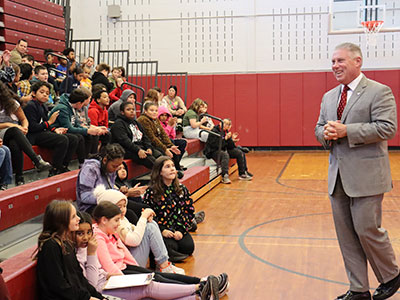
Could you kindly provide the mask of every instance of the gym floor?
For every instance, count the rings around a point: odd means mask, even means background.
[[[206,216],[204,223],[199,224],[197,232],[193,234],[196,246],[194,255],[178,266],[183,267],[189,275],[202,276],[227,272],[230,278],[230,291],[223,299],[311,300],[334,299],[348,290],[348,283],[334,228],[327,188],[328,152],[302,152],[280,151],[278,152],[252,152],[247,155],[249,171],[255,175],[253,181],[238,181],[237,172],[231,175],[232,185],[219,185],[196,202],[196,211],[205,210]],[[394,189],[385,195],[384,204],[383,225],[388,231],[399,261],[400,255],[400,189],[397,184],[400,180],[400,152],[391,152],[390,156]],[[370,268],[370,285],[372,292],[379,284]],[[400,299],[399,293],[390,299]]]

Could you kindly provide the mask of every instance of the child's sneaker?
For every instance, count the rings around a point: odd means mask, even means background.
[[[247,181],[252,180],[252,177],[247,175],[246,173],[239,175],[239,180]]]
[[[43,160],[41,156],[40,155],[36,156],[38,157],[38,161],[35,165],[36,168],[38,172],[50,170],[52,168],[51,164]]]
[[[219,300],[218,285],[219,283],[217,277],[211,275],[207,277],[207,280],[205,284],[201,286],[199,293],[200,297],[201,300]]]
[[[228,275],[225,273],[221,273],[221,274],[217,276],[218,284],[218,293],[220,298],[221,298],[228,292],[229,288],[229,284]]]
[[[231,184],[231,180],[229,179],[229,175],[227,174],[225,174],[222,178],[221,182],[224,184]]]
[[[205,216],[205,212],[202,210],[200,211],[195,213],[195,219],[197,223],[198,224],[204,221]]]
[[[246,174],[251,177],[253,177],[253,174],[247,171],[246,170]]]
[[[184,269],[180,268],[179,268],[175,266],[170,262],[169,261],[167,267],[161,268],[160,267],[160,272],[163,273],[171,273],[185,275],[185,273]]]

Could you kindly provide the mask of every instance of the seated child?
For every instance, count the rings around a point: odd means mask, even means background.
[[[113,123],[116,119],[117,117],[120,113],[120,105],[124,102],[130,102],[134,104],[135,104],[136,100],[136,96],[135,92],[130,89],[125,89],[122,93],[119,99],[113,103],[111,105],[108,109],[108,113],[109,121]]]
[[[97,147],[98,139],[92,139],[91,136],[103,135],[105,130],[100,127],[92,126],[88,128],[80,125],[79,117],[75,114],[74,109],[79,110],[88,102],[90,98],[87,93],[80,88],[79,88],[72,91],[71,95],[63,94],[60,98],[59,103],[50,111],[50,116],[58,111],[59,111],[59,116],[54,120],[53,127],[57,128],[61,127],[67,129],[69,133],[77,135],[78,139],[79,139],[77,153],[79,163],[82,164],[87,156],[87,149],[93,147]]]
[[[44,300],[67,299],[105,300],[105,297],[92,286],[85,277],[76,256],[71,238],[73,233],[79,229],[79,218],[73,205],[69,201],[54,200],[47,205],[44,215],[43,222],[43,230],[39,236],[35,259],[37,260],[36,270],[36,274],[38,294],[38,299]]]
[[[91,74],[90,76],[91,69],[89,67],[85,66],[84,65],[83,70],[84,72],[83,77],[80,82],[80,85],[89,89],[90,91],[92,88],[92,82],[90,78]]]
[[[158,107],[156,103],[152,102],[145,102],[143,109],[143,114],[139,117],[137,121],[141,124],[146,134],[149,138],[154,149],[157,149],[161,153],[173,159],[176,168],[180,177],[183,177],[181,170],[180,164],[180,160],[182,156],[180,151],[177,146],[173,144],[163,129],[158,118]]]
[[[194,242],[189,230],[192,225],[192,221],[195,215],[195,210],[189,192],[185,186],[179,182],[174,164],[170,157],[162,156],[155,161],[152,171],[150,185],[145,194],[143,200],[144,203],[149,205],[155,212],[155,220],[158,224],[162,233],[168,251],[172,250],[184,254],[191,255],[194,251]]]
[[[41,65],[39,65],[34,68],[34,76],[31,81],[31,85],[32,85],[37,82],[40,81],[48,82],[50,86],[50,92],[47,103],[46,105],[50,104],[52,105],[54,104],[56,99],[56,95],[54,87],[48,80],[49,80],[49,74],[47,68]]]
[[[172,273],[185,274],[184,270],[173,265],[168,260],[168,253],[163,241],[163,239],[157,223],[153,222],[154,211],[149,208],[144,209],[141,213],[138,221],[136,225],[131,224],[125,216],[127,209],[127,197],[119,191],[110,189],[106,190],[103,185],[100,185],[95,188],[94,193],[98,203],[105,201],[109,201],[117,205],[122,212],[120,225],[118,228],[117,232],[122,241],[128,248],[132,255],[140,266],[145,267],[149,258],[150,251],[153,253],[158,270],[163,273]],[[182,260],[187,257],[182,254]]]
[[[96,239],[93,235],[92,222],[90,215],[84,212],[77,212],[80,219],[79,228],[75,234],[75,244],[77,248],[77,258],[83,271],[84,276],[88,279],[89,283],[95,287],[99,293],[105,294],[122,298],[128,300],[144,299],[144,298],[164,300],[173,299],[185,300],[208,299],[211,297],[211,289],[210,284],[214,281],[210,279],[207,288],[201,288],[199,284],[186,285],[180,284],[169,284],[152,281],[149,285],[131,287],[108,290],[102,290],[110,274],[102,269],[97,256],[97,251],[98,245]],[[226,290],[229,284],[227,277],[223,277],[226,279]],[[199,294],[199,299],[195,294]]]
[[[26,63],[19,64],[19,65],[21,77],[20,75],[20,81],[16,84],[18,88],[18,96],[20,97],[20,101],[22,105],[23,106],[32,99],[31,90],[31,85],[30,80],[32,79],[33,75],[33,69],[31,65]]]
[[[209,135],[205,146],[204,153],[208,159],[213,158],[216,162],[218,158],[218,154],[219,142],[222,137],[222,145],[220,153],[220,161],[222,172],[222,183],[226,184],[230,184],[231,182],[228,171],[229,169],[229,158],[235,158],[238,164],[239,174],[239,180],[252,180],[252,174],[248,172],[247,164],[245,155],[243,151],[236,147],[233,138],[238,137],[235,133],[233,137],[230,131],[232,125],[230,119],[223,119],[223,129],[219,124],[213,127],[212,131],[221,136],[217,136],[212,134]]]
[[[105,133],[99,137],[102,145],[105,145],[109,143],[111,138],[111,135],[108,130],[108,114],[107,107],[109,104],[109,98],[108,93],[104,90],[99,90],[93,93],[93,98],[89,106],[88,113],[91,123],[94,126],[102,127],[104,129]]]
[[[129,102],[125,102],[120,105],[120,114],[115,122],[111,127],[112,141],[114,143],[118,143],[125,149],[125,158],[129,158],[139,164],[143,165],[149,169],[152,169],[155,158],[162,154],[156,149],[153,149],[150,141],[140,123],[136,121],[136,112],[134,104]]]
[[[214,123],[213,123],[212,119],[206,116],[203,115],[206,114],[208,109],[208,104],[207,102],[203,100],[204,103],[203,104],[200,109],[200,118],[206,117],[207,122],[203,123],[203,127],[204,126],[211,129],[210,130],[214,127]]]
[[[93,75],[92,78],[92,85],[99,84],[99,83],[103,84],[106,88],[108,93],[110,93],[113,89],[113,83],[110,82],[107,78],[110,71],[110,66],[104,63],[97,65],[96,70]]]
[[[48,110],[45,104],[48,100],[50,92],[50,84],[44,81],[37,81],[32,87],[33,100],[29,101],[27,105],[25,106],[24,111],[29,123],[27,137],[31,144],[52,149],[53,153],[52,168],[49,172],[49,177],[69,171],[68,166],[78,147],[78,137],[72,133],[68,133],[66,128],[60,127],[58,128],[52,127],[59,115],[59,111],[55,111],[49,119],[48,116]]]
[[[183,128],[183,133],[184,137],[194,139],[198,139],[203,142],[207,142],[208,133],[200,130],[211,130],[211,129],[203,125],[207,122],[207,118],[203,117],[200,119],[201,110],[204,104],[204,101],[198,98],[193,101],[189,109],[185,114],[183,118],[182,124]],[[199,135],[201,131],[201,137]]]
[[[83,79],[84,75],[83,69],[80,67],[75,67],[72,71],[72,76],[68,75],[68,77],[63,80],[60,87],[60,94],[66,93],[69,94],[75,89],[77,89],[81,84],[81,80]]]
[[[46,162],[38,155],[34,151],[27,137],[29,123],[17,99],[18,96],[10,91],[1,81],[0,83],[0,107],[2,108],[0,111],[0,138],[2,138],[5,145],[9,147],[11,154],[12,163],[15,174],[15,181],[16,185],[21,185],[25,183],[23,175],[24,153],[31,159],[38,171],[50,170],[51,166],[48,162]]]
[[[121,210],[114,204],[108,201],[104,201],[97,205],[93,212],[93,216],[95,223],[93,226],[93,231],[98,244],[97,253],[99,261],[103,270],[107,272],[115,275],[152,273],[152,271],[143,267],[139,266],[134,258],[126,247],[122,242],[117,232],[121,217]],[[158,271],[154,271],[154,281],[166,283],[185,284],[198,284],[202,281],[200,278],[174,273],[162,273]],[[228,285],[227,275],[223,273],[217,277],[211,275],[207,277],[207,281],[211,281],[211,291],[207,294],[214,299],[219,299],[219,295],[226,292]],[[210,299],[206,297],[201,299]]]
[[[164,106],[159,106],[158,109],[158,118],[164,130],[175,146],[177,146],[181,153],[180,155],[179,153],[179,161],[180,161],[185,151],[187,145],[187,141],[183,139],[176,139],[176,126],[177,122],[176,118],[172,116],[168,109]],[[184,170],[183,166],[180,168]]]
[[[10,185],[12,181],[12,169],[11,154],[10,150],[7,146],[3,145],[3,141],[0,137],[0,191],[8,189],[7,188],[9,183]]]

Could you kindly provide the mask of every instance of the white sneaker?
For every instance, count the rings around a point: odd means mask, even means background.
[[[231,184],[231,180],[229,179],[229,175],[227,174],[225,174],[222,178],[221,182],[224,184]]]
[[[160,268],[160,272],[163,273],[171,273],[185,275],[185,273],[184,269],[177,267],[170,262],[168,262],[168,266],[164,268]]]
[[[248,175],[245,173],[241,175],[239,175],[239,180],[242,180],[247,181],[252,180],[252,177]]]

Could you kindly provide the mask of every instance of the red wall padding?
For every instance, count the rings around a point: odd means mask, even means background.
[[[223,118],[231,118],[233,123],[233,131],[237,131],[241,135],[239,144],[247,146],[269,147],[274,146],[320,146],[314,136],[314,130],[319,114],[321,100],[324,93],[338,84],[331,72],[309,72],[305,73],[248,74],[208,75],[191,75],[188,79],[188,107],[197,96],[208,102],[210,114]],[[376,80],[391,87],[399,107],[400,99],[400,70],[363,71],[368,78]],[[400,137],[398,133],[388,144],[392,146],[400,146]],[[400,122],[400,108],[398,108],[398,117]]]

